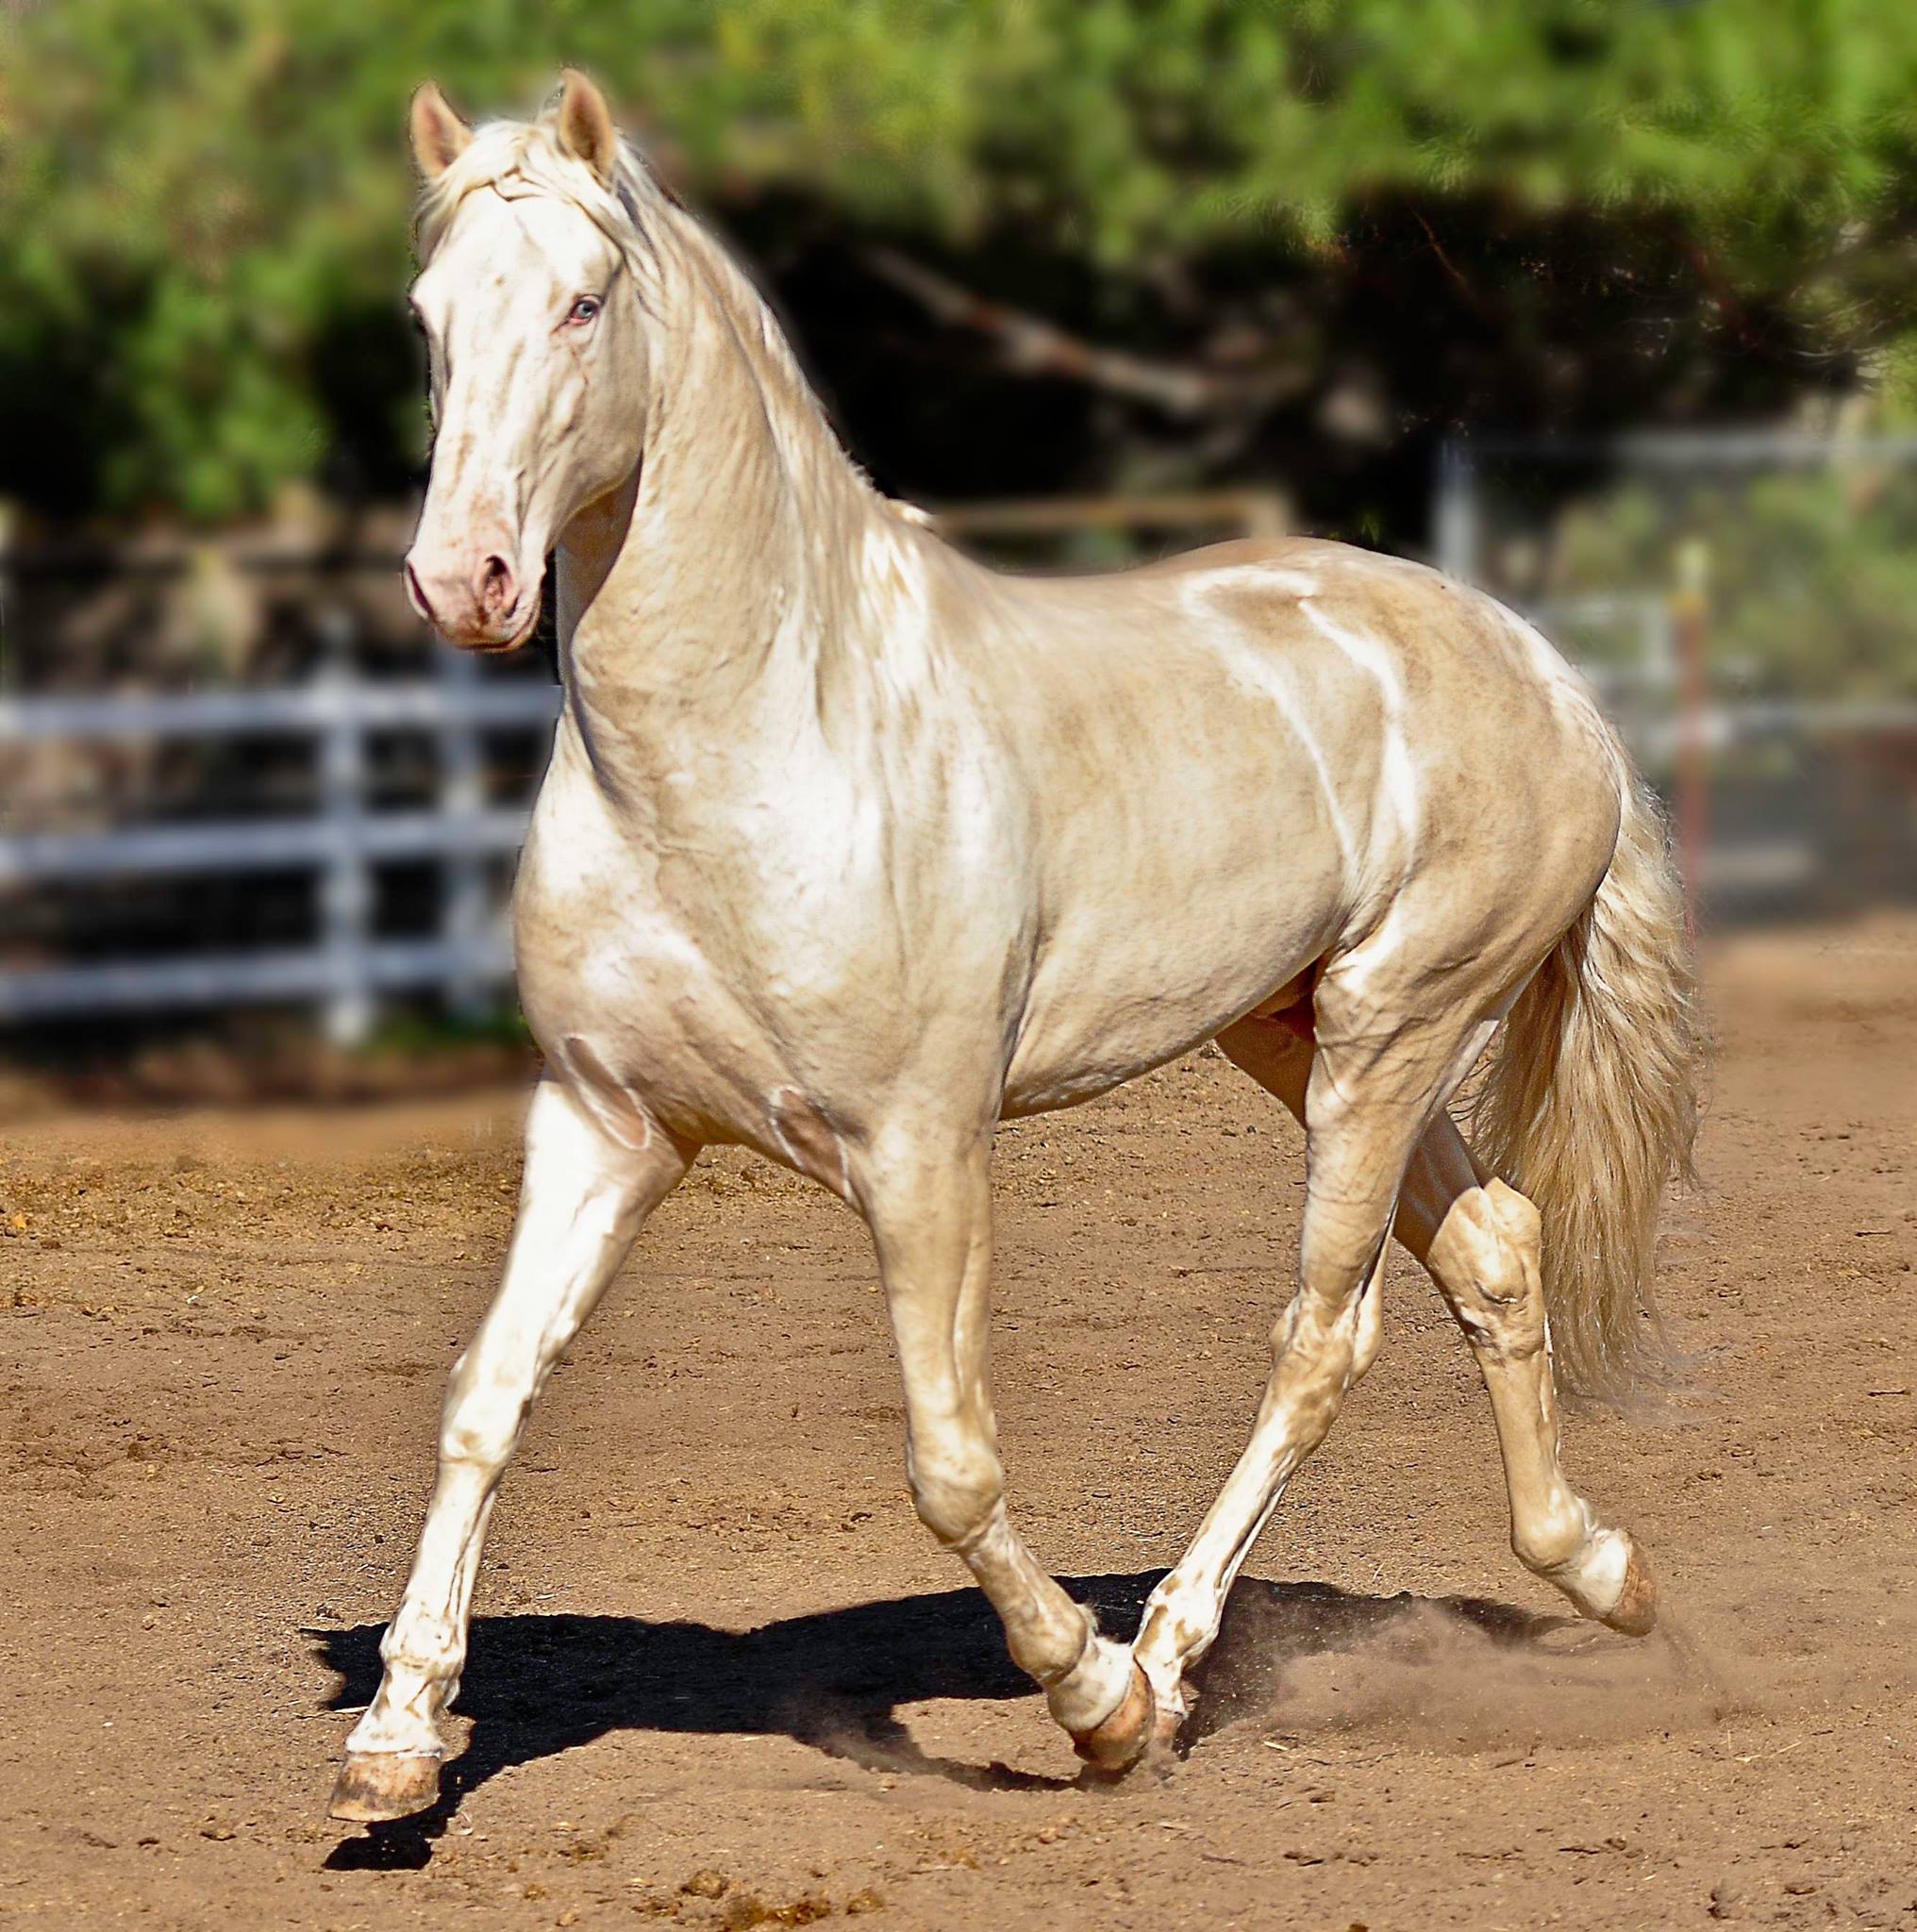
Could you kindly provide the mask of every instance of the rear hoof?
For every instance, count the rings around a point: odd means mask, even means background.
[[[1185,1721],[1187,1712],[1159,1706],[1155,1709],[1149,1748],[1154,1755],[1169,1757],[1175,1755],[1177,1740]]]
[[[1632,1637],[1647,1636],[1657,1624],[1659,1595],[1655,1578],[1640,1546],[1632,1539],[1624,1584],[1618,1601],[1600,1620],[1607,1627]]]
[[[433,1755],[347,1753],[328,1805],[329,1817],[352,1823],[389,1822],[430,1809],[439,1797],[441,1759]]]
[[[1128,1770],[1143,1756],[1153,1738],[1155,1705],[1151,1686],[1142,1670],[1134,1662],[1130,1684],[1123,1700],[1109,1716],[1091,1730],[1071,1733],[1075,1753],[1092,1770],[1106,1775],[1116,1775]]]

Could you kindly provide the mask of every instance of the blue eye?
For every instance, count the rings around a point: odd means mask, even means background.
[[[602,308],[601,300],[593,296],[582,296],[575,301],[569,312],[568,321],[573,324],[581,325],[589,324],[596,318]]]

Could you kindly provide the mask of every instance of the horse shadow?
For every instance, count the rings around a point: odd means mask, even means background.
[[[889,1773],[940,1777],[981,1790],[1052,1790],[1075,1788],[1080,1780],[951,1761],[925,1754],[898,1717],[899,1707],[928,1700],[1007,1700],[1032,1695],[1032,1683],[1010,1661],[998,1620],[977,1590],[961,1589],[853,1606],[733,1633],[697,1623],[577,1615],[509,1615],[475,1618],[456,1709],[475,1721],[468,1749],[445,1765],[439,1802],[426,1813],[344,1838],[325,1860],[328,1869],[420,1868],[467,1795],[504,1771],[626,1730],[790,1737],[827,1756]],[[1351,1648],[1409,1613],[1436,1611],[1500,1645],[1526,1646],[1565,1623],[1480,1598],[1366,1597],[1320,1583],[1278,1583],[1245,1578],[1237,1584],[1214,1654],[1200,1669],[1200,1683],[1238,1648],[1253,1643],[1265,1674],[1299,1657]],[[345,1712],[367,1704],[378,1687],[380,1624],[304,1632],[341,1682],[325,1707]],[[1160,1571],[1060,1579],[1109,1633],[1129,1642]],[[1227,1682],[1220,1698],[1202,1697],[1179,1744],[1182,1752],[1247,1711]]]

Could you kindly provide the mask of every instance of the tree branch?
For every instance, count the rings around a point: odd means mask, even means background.
[[[1280,400],[1304,389],[1309,377],[1303,369],[1216,372],[1139,357],[1128,352],[1089,343],[1042,319],[978,296],[934,271],[890,249],[876,246],[863,250],[863,259],[875,275],[918,302],[937,321],[991,338],[1005,367],[1025,375],[1064,377],[1153,405],[1172,415],[1192,417]]]

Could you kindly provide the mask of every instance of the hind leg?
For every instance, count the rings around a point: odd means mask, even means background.
[[[1172,1728],[1188,1708],[1187,1674],[1215,1639],[1226,1594],[1293,1472],[1321,1442],[1377,1347],[1383,1257],[1404,1169],[1427,1123],[1482,1041],[1482,1028],[1467,1026],[1322,1052],[1312,1058],[1301,1100],[1308,1131],[1308,1188],[1296,1291],[1275,1331],[1273,1368],[1250,1440],[1187,1552],[1148,1600],[1134,1655],[1151,1683],[1163,1728]]]
[[[1641,1548],[1625,1531],[1602,1524],[1591,1506],[1569,1486],[1562,1470],[1548,1325],[1539,1266],[1542,1226],[1534,1205],[1499,1179],[1483,1176],[1453,1122],[1442,1116],[1427,1132],[1407,1175],[1395,1232],[1431,1274],[1476,1359],[1492,1404],[1509,1494],[1512,1548],[1525,1567],[1561,1590],[1581,1612],[1629,1635],[1644,1635],[1655,1625],[1656,1586]]]
[[[1478,1361],[1492,1407],[1508,1482],[1513,1550],[1528,1569],[1559,1587],[1581,1611],[1629,1634],[1644,1634],[1656,1620],[1656,1590],[1642,1552],[1625,1531],[1602,1526],[1589,1504],[1569,1486],[1560,1465],[1557,1408],[1539,1267],[1540,1223],[1532,1204],[1498,1180],[1483,1175],[1453,1121],[1441,1112],[1427,1127],[1408,1166],[1394,1223],[1394,1234],[1432,1275]],[[1278,1021],[1246,1021],[1219,1037],[1226,1055],[1303,1119],[1313,1050],[1309,1036]]]

